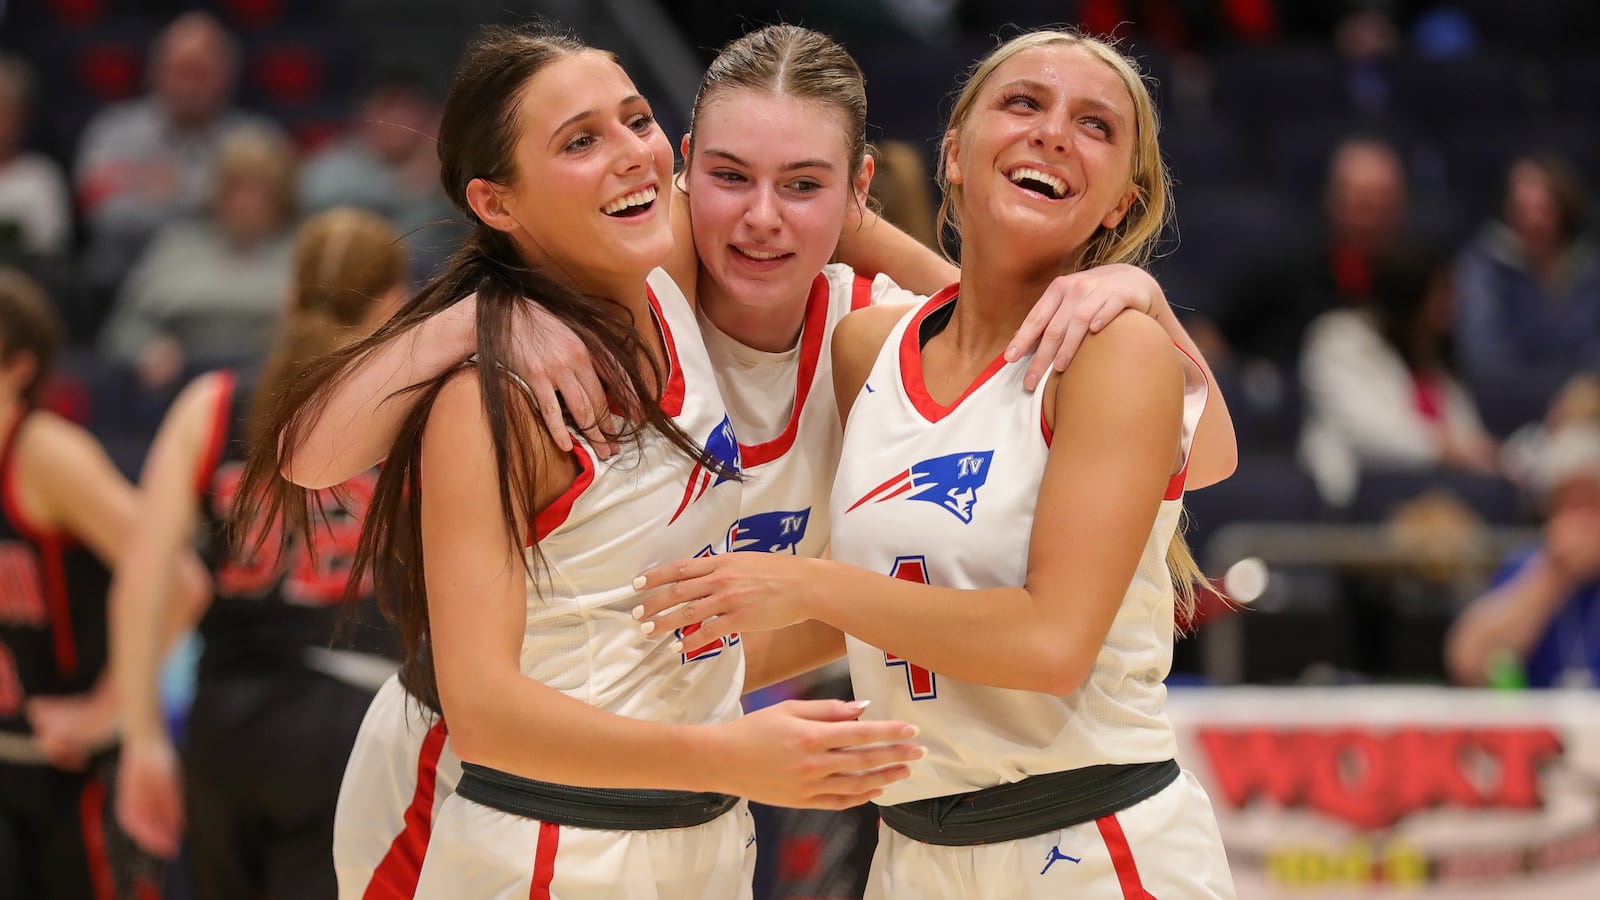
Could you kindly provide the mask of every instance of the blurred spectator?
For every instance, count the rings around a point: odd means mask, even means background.
[[[228,135],[247,124],[265,128],[266,122],[231,108],[239,61],[239,50],[233,39],[210,14],[194,12],[179,17],[159,36],[152,49],[150,63],[150,95],[101,110],[88,124],[78,151],[76,186],[89,233],[85,278],[102,297],[108,296],[158,229],[174,219],[198,212],[205,202],[219,148]]]
[[[1539,417],[1568,378],[1581,371],[1600,371],[1600,258],[1588,232],[1588,203],[1579,176],[1566,162],[1551,156],[1528,156],[1515,161],[1509,172],[1503,222],[1491,222],[1462,252],[1456,269],[1461,297],[1458,331],[1462,361],[1469,382],[1492,430],[1503,435]]]
[[[396,71],[375,78],[362,99],[348,135],[307,163],[301,182],[301,198],[307,214],[343,205],[367,209],[387,217],[400,233],[455,215],[439,181],[435,138],[439,112],[438,104],[420,78]]]
[[[1569,427],[1580,425],[1600,426],[1600,374],[1585,373],[1575,376],[1564,385],[1542,420],[1519,428],[1505,443],[1502,459],[1508,474],[1527,491],[1543,491],[1549,487],[1541,482],[1546,469],[1546,460],[1552,438]]]
[[[1454,293],[1449,266],[1443,256],[1420,250],[1402,250],[1379,256],[1372,265],[1369,305],[1365,309],[1333,309],[1314,320],[1308,330],[1300,368],[1308,406],[1300,454],[1328,504],[1342,507],[1353,497],[1363,467],[1428,468],[1437,466],[1489,473],[1496,472],[1497,447],[1483,427],[1471,398],[1456,380],[1452,348]]]
[[[224,142],[217,162],[210,217],[164,227],[124,283],[100,339],[105,353],[134,364],[147,388],[168,387],[192,362],[224,362],[259,355],[269,347],[289,284],[296,191],[295,159],[291,145],[276,131],[248,129],[235,132]]]
[[[1522,683],[1535,687],[1594,687],[1600,674],[1600,527],[1600,427],[1584,424],[1566,428],[1552,439],[1545,472],[1550,488],[1542,543],[1509,562],[1488,593],[1472,603],[1452,627],[1446,642],[1446,660],[1454,680],[1469,685]]]
[[[72,234],[71,203],[64,175],[53,161],[39,154],[24,152],[23,146],[33,94],[34,75],[22,61],[7,55],[0,55],[0,259],[20,256],[59,257],[68,250]]]
[[[934,200],[930,175],[922,156],[915,146],[903,141],[886,141],[874,146],[875,171],[870,189],[871,198],[876,201],[881,217],[929,247],[936,249],[936,204]]]
[[[1214,336],[1204,348],[1209,356],[1216,352],[1269,361],[1285,371],[1293,371],[1309,323],[1323,312],[1342,307],[1356,308],[1364,304],[1370,287],[1372,258],[1392,243],[1406,221],[1407,185],[1401,162],[1393,147],[1379,138],[1359,137],[1346,140],[1333,153],[1328,175],[1326,232],[1312,248],[1283,247],[1253,270],[1220,308],[1214,325],[1222,344]]]

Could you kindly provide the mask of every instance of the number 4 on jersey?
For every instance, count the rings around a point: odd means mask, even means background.
[[[936,675],[928,669],[921,667],[891,653],[885,652],[885,662],[888,667],[904,666],[909,693],[913,700],[937,699],[937,688]],[[924,556],[903,556],[897,558],[890,573],[893,578],[924,584],[929,583]]]

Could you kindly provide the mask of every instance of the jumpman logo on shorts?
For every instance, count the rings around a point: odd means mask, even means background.
[[[1050,848],[1049,855],[1045,866],[1041,871],[1041,875],[1045,874],[1054,863],[1059,860],[1065,860],[1077,864],[1081,862],[1081,858],[1069,856],[1060,852],[1059,845]]]

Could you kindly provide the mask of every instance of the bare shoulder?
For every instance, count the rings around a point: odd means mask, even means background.
[[[842,421],[846,419],[884,344],[896,323],[915,307],[908,304],[868,306],[850,313],[840,320],[833,333],[831,351],[836,405]]]
[[[836,368],[842,361],[847,363],[864,358],[869,362],[874,359],[897,322],[914,308],[914,304],[886,304],[866,307],[849,313],[842,318],[834,329],[832,341],[832,351]]]
[[[1181,385],[1182,372],[1179,354],[1171,339],[1155,320],[1147,316],[1117,316],[1098,333],[1089,335],[1066,371],[1057,376],[1065,384],[1081,381],[1096,381],[1103,377],[1124,378],[1142,374],[1162,378],[1169,372]]]
[[[1148,399],[1180,409],[1184,376],[1179,353],[1171,339],[1156,321],[1146,316],[1117,316],[1101,331],[1087,337],[1066,371],[1052,374],[1046,385],[1045,404],[1047,423],[1054,430],[1060,417],[1081,414],[1094,409],[1115,409],[1124,414],[1134,413],[1132,398]]]
[[[180,391],[163,421],[163,429],[176,429],[203,435],[211,426],[213,418],[222,404],[224,392],[232,387],[232,377],[222,372],[208,372],[195,378]]]
[[[484,370],[475,365],[466,365],[447,376],[435,399],[422,432],[423,445],[432,453],[442,453],[454,457],[465,453],[478,454],[491,447],[490,414],[484,403]],[[505,399],[506,413],[515,421],[520,420],[525,426],[539,462],[547,464],[561,455],[544,426],[543,421],[534,410],[534,402],[520,378],[505,369],[497,373]]]
[[[105,458],[105,454],[91,434],[82,427],[48,411],[36,411],[29,414],[19,426],[15,448],[18,469],[22,482],[40,488],[48,488],[61,479],[70,477],[74,472]]]
[[[116,468],[96,438],[84,428],[51,412],[39,411],[28,415],[17,435],[16,454],[21,502],[30,516],[51,527],[69,525],[75,517],[72,505],[86,500],[98,504],[98,498],[117,492],[131,492],[132,486]]]
[[[465,442],[471,441],[480,435],[487,441],[488,435],[488,421],[482,397],[481,373],[476,365],[466,365],[447,375],[432,404],[422,433],[425,441],[431,438]]]

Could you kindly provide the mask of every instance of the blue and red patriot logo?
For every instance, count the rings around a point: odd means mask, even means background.
[[[720,424],[713,430],[703,444],[709,456],[718,461],[726,468],[737,474],[741,467],[739,445],[730,419],[725,415]],[[709,489],[729,480],[726,476],[717,473],[698,462],[691,472],[680,504],[669,521],[669,525],[677,520],[690,505],[704,495]]]
[[[775,510],[742,517],[731,526],[728,532],[726,543],[727,552],[755,552],[796,554],[798,545],[804,539],[811,512],[810,507],[800,510]]]
[[[992,464],[993,450],[956,453],[920,461],[874,488],[848,508],[847,513],[869,502],[879,503],[894,499],[915,490],[907,499],[937,504],[965,523],[971,524],[978,489],[985,484]]]

